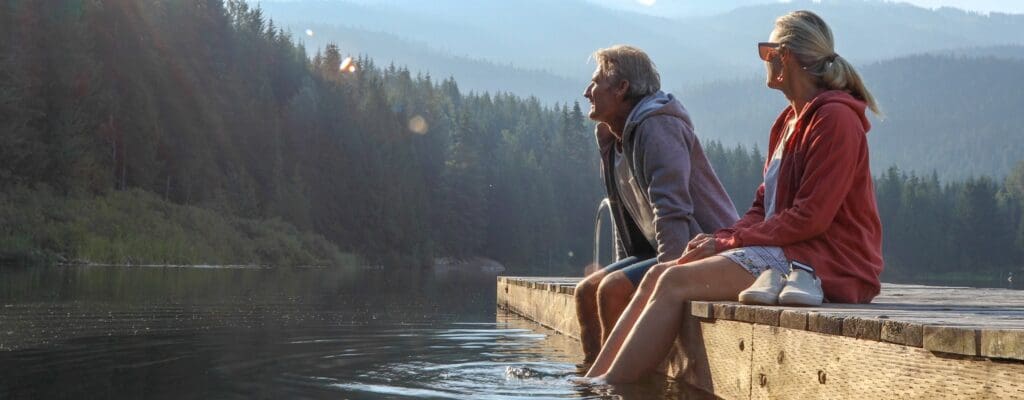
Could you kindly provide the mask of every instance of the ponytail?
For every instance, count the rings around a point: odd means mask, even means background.
[[[824,61],[823,70],[820,77],[825,87],[829,89],[846,91],[856,98],[865,102],[870,110],[878,116],[882,116],[880,109],[873,96],[867,88],[859,74],[849,62],[840,56],[836,55],[833,61]]]
[[[797,59],[808,73],[818,78],[822,87],[829,89],[846,91],[856,98],[865,102],[870,110],[878,116],[882,116],[880,108],[854,67],[847,60],[835,53],[833,36],[830,28],[819,16],[809,11],[795,11],[776,19],[776,29],[780,43],[796,55]]]

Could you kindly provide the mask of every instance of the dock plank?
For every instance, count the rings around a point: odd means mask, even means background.
[[[857,398],[874,399],[918,398],[924,399],[961,398],[1019,398],[1024,395],[1024,381],[1020,377],[1024,367],[1019,365],[1015,368],[981,359],[965,359],[945,358],[923,349],[889,343],[861,340],[845,337],[759,325],[754,325],[754,374],[758,383],[752,389],[751,399]]]
[[[825,304],[819,307],[750,306],[732,302],[693,302],[686,308],[681,334],[660,370],[724,398],[1024,398],[1024,296],[1024,291],[883,284],[882,292],[872,304]],[[579,337],[572,294],[578,278],[499,277],[498,304],[573,337]]]

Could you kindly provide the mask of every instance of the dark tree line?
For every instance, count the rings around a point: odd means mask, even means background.
[[[388,266],[413,268],[425,265],[434,257],[485,255],[511,265],[518,272],[567,273],[589,262],[595,206],[603,194],[592,127],[579,103],[548,105],[507,94],[462,93],[454,79],[437,79],[392,65],[380,66],[367,56],[355,56],[354,71],[340,69],[349,55],[331,44],[309,59],[304,46],[244,2],[233,0],[17,0],[0,3],[0,189],[43,187],[69,197],[102,196],[116,191],[143,190],[173,203],[191,205],[242,218],[280,220],[302,231],[319,233],[341,249]],[[909,279],[934,273],[989,273],[1023,263],[1024,166],[1002,183],[984,178],[945,184],[892,169],[877,181],[890,276]],[[763,155],[757,148],[727,148],[716,142],[703,143],[722,181],[743,212],[761,178]]]
[[[592,210],[601,194],[594,139],[579,104],[544,106],[536,98],[525,99],[505,94],[462,94],[453,78],[439,80],[394,66],[380,67],[367,57],[356,57],[354,71],[339,69],[347,55],[331,44],[310,60],[301,44],[263,17],[261,10],[235,0],[144,1],[18,0],[0,4],[0,132],[3,144],[0,156],[0,184],[5,188],[43,185],[67,196],[93,196],[128,189],[142,189],[175,203],[193,205],[246,218],[279,218],[303,230],[315,231],[347,250],[379,263],[423,265],[435,256],[487,255],[515,265],[582,265],[573,258],[587,253]]]
[[[876,190],[883,224],[884,250],[887,266],[886,275],[894,279],[917,280],[940,276],[953,280],[961,280],[976,277],[1005,280],[1007,272],[1024,271],[1024,220],[1021,215],[1024,208],[1024,162],[1020,162],[1007,178],[1001,182],[987,177],[973,178],[958,182],[941,183],[935,174],[925,177],[904,173],[893,166],[876,179]]]

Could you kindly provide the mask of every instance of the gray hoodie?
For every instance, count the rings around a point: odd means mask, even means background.
[[[659,91],[642,99],[634,108],[628,117],[622,136],[622,154],[614,150],[614,143],[602,143],[601,147],[608,190],[616,220],[619,256],[635,255],[640,232],[656,253],[660,262],[675,260],[682,254],[689,240],[698,233],[709,233],[732,225],[738,218],[735,207],[715,173],[693,131],[693,125],[683,105],[670,94]],[[632,176],[627,187],[623,187],[615,177],[616,158],[621,156]],[[634,236],[633,240],[623,240],[622,235]],[[620,202],[618,212],[614,211],[616,200]],[[654,221],[640,221],[652,215]],[[641,224],[647,224],[649,229],[642,229]]]

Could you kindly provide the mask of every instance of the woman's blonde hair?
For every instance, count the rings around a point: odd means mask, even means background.
[[[646,53],[638,48],[626,45],[616,45],[611,47],[600,49],[594,52],[592,57],[596,60],[601,72],[610,77],[614,78],[616,82],[623,80],[629,81],[629,87],[626,95],[627,99],[637,100],[660,90],[660,76],[654,64]]]
[[[821,17],[809,11],[802,10],[792,12],[778,18],[775,24],[778,43],[796,56],[797,60],[809,74],[818,78],[823,86],[829,89],[842,90],[865,102],[872,112],[881,117],[880,108],[860,76],[849,62],[835,52],[833,35],[831,30]]]

